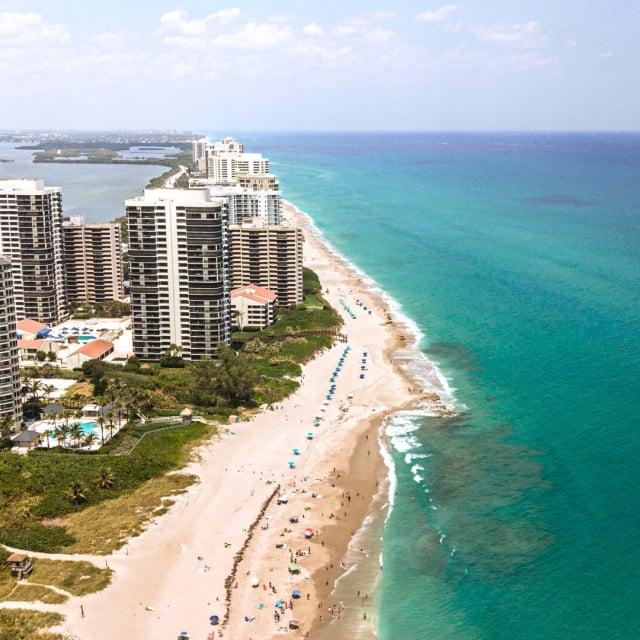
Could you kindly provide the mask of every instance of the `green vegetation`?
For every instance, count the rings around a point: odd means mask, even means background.
[[[52,449],[49,436],[44,433],[39,448],[24,457],[0,450],[0,544],[27,550],[108,553],[141,531],[147,521],[165,511],[180,492],[197,479],[188,475],[168,473],[184,467],[197,446],[216,435],[217,427],[197,421],[185,428],[176,417],[185,405],[214,423],[226,424],[230,415],[254,410],[263,403],[277,402],[297,388],[302,364],[332,344],[341,325],[340,317],[322,300],[320,283],[314,273],[305,269],[306,303],[279,315],[275,324],[263,331],[234,334],[235,349],[220,345],[217,360],[183,361],[178,346],[171,347],[161,363],[142,363],[133,357],[125,367],[92,359],[71,373],[77,381],[59,401],[67,410],[49,416],[54,424],[58,446]],[[108,412],[98,420],[101,440],[113,435],[97,452],[81,451],[82,433],[66,424],[73,411],[92,401],[109,406]],[[48,401],[48,386],[32,378],[41,377],[45,367],[52,376],[59,370],[49,362],[24,372],[23,387],[29,410],[36,414]],[[128,424],[113,436],[114,426],[122,417]],[[152,420],[163,416],[174,416],[161,424]]]
[[[100,547],[91,546],[81,549],[76,536],[67,526],[72,516],[89,507],[96,507],[115,499],[133,494],[146,483],[186,464],[192,449],[215,434],[215,428],[198,423],[194,423],[188,427],[150,433],[130,456],[72,455],[62,450],[37,450],[26,456],[18,456],[9,452],[0,452],[0,543],[23,549],[50,552],[66,551],[73,547],[75,551],[101,553]],[[155,504],[147,503],[139,513],[131,509],[138,520],[127,529],[139,531],[143,522],[159,508],[167,506],[161,498],[184,490],[185,486],[194,481],[193,476],[164,484],[162,495],[155,495]],[[125,537],[117,536],[110,550],[122,543]],[[115,439],[108,444],[113,447]],[[87,529],[95,526],[89,523]]]
[[[44,612],[25,609],[0,609],[0,640],[67,640],[67,636],[42,630],[62,624],[64,617],[60,614],[52,612]]]
[[[131,313],[130,304],[121,301],[113,300],[106,300],[92,305],[86,302],[75,302],[70,304],[70,309],[73,319],[84,319],[96,317],[101,318],[120,318]]]
[[[176,156],[168,157],[165,162],[156,164],[163,164],[167,165],[171,168],[159,176],[158,176],[150,180],[146,188],[162,188],[167,179],[180,170],[180,166],[193,167],[193,161],[191,152],[182,152]],[[188,176],[181,176],[176,182],[175,187],[184,187],[188,186]]]
[[[73,596],[80,596],[102,590],[111,583],[112,575],[112,570],[108,568],[99,568],[88,561],[75,561],[53,560],[41,558],[33,558],[34,570],[27,580],[22,582],[26,584],[33,583],[33,586],[52,586],[68,593]]]

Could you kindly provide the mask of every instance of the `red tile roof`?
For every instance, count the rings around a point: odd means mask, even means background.
[[[237,288],[231,291],[231,298],[243,297],[262,304],[275,301],[276,297],[276,293],[265,288],[250,284],[246,286]]]
[[[70,356],[81,354],[85,355],[91,359],[97,358],[113,350],[115,346],[111,342],[98,338],[90,341],[79,349],[73,352]]]
[[[36,334],[41,330],[48,328],[48,326],[37,321],[29,319],[21,319],[16,324],[17,330],[21,332]]]
[[[33,349],[40,350],[44,345],[45,341],[44,339],[36,340],[18,339],[17,341],[19,349],[23,349],[28,350]]]

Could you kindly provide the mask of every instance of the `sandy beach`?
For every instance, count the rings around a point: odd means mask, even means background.
[[[420,390],[393,365],[392,354],[402,350],[409,338],[401,323],[394,322],[384,300],[364,290],[363,280],[319,241],[307,217],[288,205],[286,214],[305,229],[305,263],[319,275],[329,303],[343,315],[346,341],[337,343],[305,366],[299,390],[275,407],[229,427],[222,436],[201,449],[199,460],[186,469],[200,478],[165,515],[152,522],[145,532],[113,555],[93,557],[95,563],[114,569],[114,581],[105,591],[69,601],[66,605],[52,608],[68,616],[61,630],[80,640],[122,638],[177,638],[180,631],[188,631],[192,639],[225,638],[236,640],[274,638],[286,633],[294,637],[323,637],[329,624],[332,637],[354,637],[354,622],[357,618],[357,637],[374,637],[375,611],[367,593],[353,592],[352,598],[333,603],[331,595],[336,581],[354,562],[345,563],[345,553],[367,555],[369,550],[355,547],[352,539],[370,510],[375,495],[383,503],[387,472],[381,458],[378,436],[385,414],[418,401]],[[329,381],[343,357],[335,383]],[[219,615],[220,625],[212,626],[209,619]]]

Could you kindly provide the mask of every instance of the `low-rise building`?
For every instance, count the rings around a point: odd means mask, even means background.
[[[16,330],[19,339],[29,340],[44,339],[50,330],[47,325],[32,319],[21,319],[16,322]]]
[[[68,367],[73,368],[81,367],[83,363],[89,360],[96,359],[103,360],[114,351],[114,347],[113,343],[98,338],[87,343],[69,355],[66,359],[66,363]]]
[[[273,291],[251,284],[246,286],[237,288],[231,292],[231,300],[233,312],[233,319],[232,324],[237,325],[241,331],[247,327],[255,327],[259,329],[263,329],[274,323],[276,318],[276,295]]]

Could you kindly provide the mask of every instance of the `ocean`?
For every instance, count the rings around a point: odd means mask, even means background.
[[[378,515],[367,523],[373,561],[358,570],[377,582],[368,606],[381,640],[467,639],[636,639],[640,625],[640,494],[638,490],[640,394],[640,135],[616,133],[252,134],[225,131],[213,136],[236,135],[247,149],[269,156],[285,197],[310,215],[328,243],[374,281],[417,334],[418,346],[410,368],[430,386],[438,379],[431,367],[435,365],[457,410],[455,416],[441,417],[418,411],[395,414],[387,425],[394,505],[386,522]],[[21,175],[43,175],[47,184],[63,186],[65,213],[84,211],[88,221],[107,221],[123,212],[123,199],[138,194],[158,167],[21,165],[17,163],[0,164],[0,176],[19,168]],[[378,570],[376,541],[380,539],[384,570]]]
[[[286,198],[308,213],[331,246],[369,276],[390,298],[419,334],[419,349],[445,376],[458,412],[452,417],[438,417],[419,411],[394,415],[387,427],[395,477],[394,506],[382,532],[383,569],[378,586],[376,625],[380,640],[636,638],[640,627],[640,494],[638,486],[640,463],[640,212],[640,134],[592,134],[440,133],[436,134],[237,134],[249,150],[267,154]],[[413,370],[428,372],[423,359],[417,356]]]

